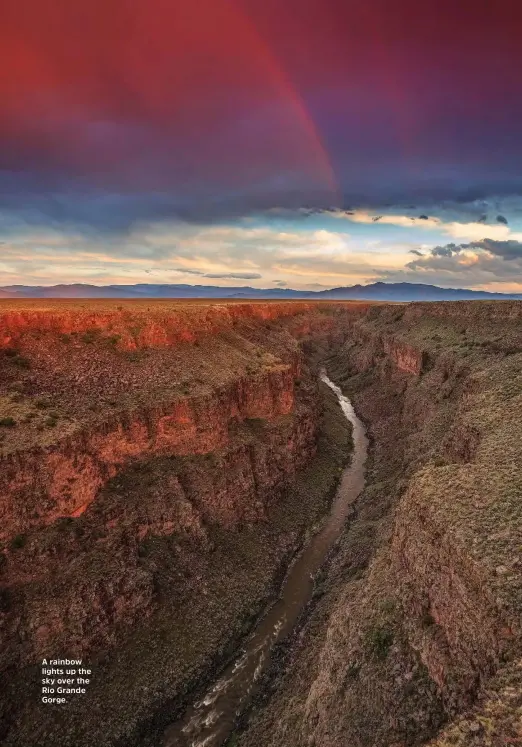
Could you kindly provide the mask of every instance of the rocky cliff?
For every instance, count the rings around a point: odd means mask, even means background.
[[[235,743],[250,747],[403,747],[435,740],[434,744],[504,745],[520,738],[516,700],[520,656],[522,489],[520,424],[522,343],[520,302],[395,305],[333,304],[100,304],[94,310],[72,301],[59,308],[6,303],[1,329],[2,549],[0,613],[3,727],[5,745],[150,745],[226,658],[274,592],[286,563],[323,515],[348,448],[347,428],[330,394],[319,387],[314,367],[321,363],[352,398],[373,439],[366,488],[318,586],[309,619],[281,657],[287,666],[266,676],[267,706],[255,708]],[[42,709],[27,693],[37,680],[37,658],[59,652],[91,658],[99,677],[86,701],[69,704],[65,723],[58,710]]]
[[[482,305],[465,303],[373,308],[353,323],[347,343],[329,362],[329,371],[350,392],[373,437],[373,451],[364,494],[321,589],[321,601],[268,708],[254,715],[239,744],[343,746],[420,744],[432,737],[443,722],[471,706],[484,691],[484,705],[443,733],[437,744],[507,744],[503,739],[521,738],[512,694],[517,662],[521,652],[520,619],[522,574],[519,561],[521,473],[520,469],[521,427],[517,413],[522,399],[520,367],[522,361],[521,304]]]
[[[107,663],[104,680],[88,701],[91,712],[113,700],[113,719],[101,718],[97,743],[109,743],[123,726],[130,726],[159,697],[180,697],[190,682],[208,672],[212,657],[224,655],[228,639],[237,635],[270,593],[280,568],[327,506],[339,466],[347,456],[346,428],[334,426],[342,418],[322,392],[303,352],[303,345],[325,349],[345,339],[351,320],[365,309],[363,305],[243,304],[93,304],[94,309],[68,302],[49,306],[7,304],[1,317],[0,468],[1,566],[0,669],[9,686],[2,691],[3,733],[14,745],[44,737],[47,744],[62,744],[52,708],[34,711],[35,699],[21,694],[38,681],[36,662],[61,653]],[[90,744],[94,727],[79,702],[76,717],[71,709],[71,744]],[[119,702],[105,691],[125,670],[133,685],[125,702]],[[137,664],[137,640],[142,636],[157,648]],[[309,485],[306,498],[291,492],[306,473]],[[147,675],[148,698],[144,698],[137,667]],[[195,650],[194,634],[201,630]],[[249,527],[259,526],[254,538]]]

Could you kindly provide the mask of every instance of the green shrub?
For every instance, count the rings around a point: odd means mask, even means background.
[[[90,329],[83,333],[80,339],[85,343],[88,344],[92,344],[95,340],[96,338],[99,334],[99,330],[97,329]]]
[[[393,633],[391,629],[385,626],[380,627],[375,627],[367,631],[365,638],[366,647],[373,655],[380,659],[385,659],[393,642]]]
[[[30,369],[31,367],[30,361],[26,357],[19,355],[14,356],[12,359],[13,364],[20,368],[25,369]]]
[[[19,534],[14,537],[11,542],[11,548],[13,549],[17,549],[22,548],[26,543],[26,539],[27,541],[26,535],[22,534]]]
[[[0,419],[0,426],[5,427],[12,427],[16,425],[16,421],[11,417],[4,417]]]
[[[359,675],[361,667],[359,663],[353,663],[348,666],[348,667],[346,671],[345,679],[355,679]]]

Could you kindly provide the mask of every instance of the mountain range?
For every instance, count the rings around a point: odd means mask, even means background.
[[[305,299],[326,300],[331,299],[342,300],[357,299],[387,301],[433,301],[456,300],[505,299],[522,299],[522,294],[509,294],[463,289],[444,288],[433,285],[414,283],[391,283],[378,282],[370,284],[339,287],[321,291],[303,291],[287,288],[259,289],[247,286],[229,287],[180,284],[144,284],[99,286],[87,284],[63,284],[51,286],[35,286],[15,285],[0,287],[0,298],[12,299],[21,298],[125,298],[129,299],[152,298],[219,298],[242,299]]]

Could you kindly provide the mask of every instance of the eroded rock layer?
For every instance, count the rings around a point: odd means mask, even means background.
[[[0,508],[2,605],[0,611],[0,670],[6,687],[2,689],[2,735],[10,744],[112,744],[148,716],[162,699],[179,700],[227,654],[227,644],[241,636],[272,592],[279,572],[327,507],[340,465],[348,456],[348,431],[333,397],[319,388],[317,373],[310,370],[302,345],[325,350],[345,339],[351,319],[364,311],[365,305],[255,304],[82,304],[68,302],[50,305],[6,303],[0,319],[0,444]],[[58,710],[39,704],[37,661],[65,655],[95,662],[100,673],[86,700],[70,704],[65,732]],[[123,676],[127,681],[124,698],[114,697]]]
[[[322,597],[286,672],[276,679],[277,693],[266,708],[255,712],[245,733],[238,737],[238,744],[332,747],[420,744],[433,737],[443,723],[479,700],[472,713],[446,730],[435,744],[505,745],[521,737],[518,707],[513,696],[521,644],[522,569],[520,562],[522,519],[521,425],[518,415],[522,401],[522,331],[520,323],[522,304],[447,303],[373,308],[353,324],[348,341],[329,362],[329,371],[351,395],[374,440],[365,493],[321,590]]]
[[[0,609],[2,738],[9,747],[33,744],[112,747],[157,745],[162,726],[175,718],[228,658],[273,593],[288,560],[321,519],[349,449],[349,433],[332,394],[318,386],[317,365],[324,365],[354,402],[373,439],[366,488],[319,585],[310,617],[267,674],[264,691],[233,740],[244,747],[396,747],[423,743],[493,745],[516,744],[521,737],[518,700],[522,594],[521,423],[522,304],[515,302],[469,302],[396,305],[284,303],[70,303],[51,305],[6,302],[0,317],[0,388],[2,591]],[[80,655],[92,662],[98,675],[86,699],[68,704],[67,714],[38,704],[38,658],[45,655]]]

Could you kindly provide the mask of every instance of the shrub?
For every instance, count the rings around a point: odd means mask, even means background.
[[[48,427],[54,427],[57,425],[58,419],[57,417],[49,416],[45,421],[45,425]]]
[[[64,517],[59,517],[56,521],[55,525],[57,529],[62,530],[68,527],[73,524],[74,520],[72,517],[68,517],[66,516]]]
[[[352,663],[347,667],[345,678],[348,679],[353,679],[357,677],[358,677],[361,668],[360,664],[356,663]]]
[[[434,625],[435,625],[435,620],[429,611],[427,611],[422,615],[421,622],[422,626],[425,627],[430,627]]]
[[[82,335],[80,339],[85,343],[88,344],[92,344],[99,333],[99,330],[95,329],[89,329]]]
[[[20,368],[25,369],[29,369],[31,366],[29,359],[25,357],[20,355],[16,355],[12,360],[13,364]]]
[[[14,537],[11,542],[11,548],[13,549],[17,549],[22,548],[26,543],[26,539],[27,541],[26,535],[22,534],[19,534]]]
[[[384,626],[382,627],[375,627],[367,631],[365,639],[366,645],[369,651],[375,656],[380,659],[385,659],[393,642],[393,634],[392,630]]]
[[[0,419],[0,426],[5,427],[12,427],[16,425],[16,421],[11,417],[4,417]]]

